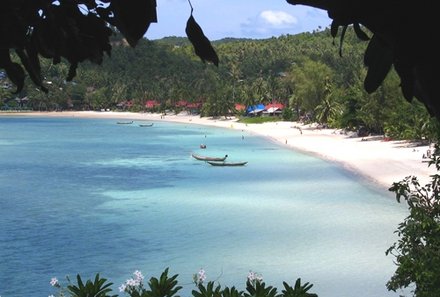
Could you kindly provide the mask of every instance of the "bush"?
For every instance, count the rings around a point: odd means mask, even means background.
[[[435,174],[431,176],[433,180],[424,186],[421,186],[417,178],[413,176],[406,177],[402,182],[394,183],[390,190],[396,193],[398,203],[403,199],[407,202],[410,213],[404,222],[400,223],[396,232],[400,239],[386,251],[386,255],[391,254],[396,258],[397,269],[387,284],[387,289],[395,291],[400,288],[406,288],[413,285],[415,286],[413,293],[415,297],[425,297],[440,296],[440,175]],[[438,173],[440,169],[440,150],[437,144],[435,150],[430,158],[429,166],[435,165]]]
[[[261,276],[251,271],[247,278],[245,291],[240,291],[234,287],[222,287],[211,281],[205,285],[206,276],[205,272],[202,268],[198,273],[193,275],[193,279],[196,289],[192,290],[193,297],[318,297],[318,295],[313,293],[307,293],[314,285],[307,283],[301,284],[301,278],[297,279],[293,287],[284,282],[283,283],[284,288],[279,295],[277,288],[270,286],[266,286]],[[176,294],[182,287],[178,285],[177,274],[171,277],[168,276],[168,268],[166,268],[159,278],[151,277],[148,283],[148,287],[144,287],[144,277],[141,272],[137,270],[133,273],[134,277],[129,279],[119,287],[119,291],[131,297],[181,297]],[[94,281],[88,280],[85,285],[78,274],[77,279],[78,285],[72,285],[67,277],[69,284],[65,290],[55,277],[51,279],[50,284],[59,290],[57,296],[62,297],[66,296],[77,297],[115,297],[119,295],[110,295],[111,291],[110,287],[113,283],[107,283],[107,279],[102,278],[97,274]],[[48,297],[56,297],[52,295]]]

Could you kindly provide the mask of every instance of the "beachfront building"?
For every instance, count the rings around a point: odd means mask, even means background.
[[[202,103],[200,102],[191,102],[184,100],[178,100],[180,101],[176,102],[175,107],[176,110],[185,110],[190,114],[199,114],[202,107]]]
[[[262,115],[262,114],[265,109],[265,105],[261,103],[260,104],[252,105],[247,107],[246,110],[246,115],[251,116],[255,116]]]
[[[284,104],[278,102],[274,102],[266,105],[264,110],[263,111],[263,115],[267,115],[272,116],[277,115],[281,115],[284,108]]]
[[[161,104],[156,100],[147,100],[145,103],[144,107],[149,111],[151,111],[159,109]]]
[[[133,108],[134,102],[131,100],[124,100],[126,101],[122,101],[116,104],[117,109],[122,110],[129,110],[132,106]]]
[[[246,112],[246,105],[238,103],[235,103],[234,106],[234,111],[230,113],[234,114],[239,115],[244,115]]]

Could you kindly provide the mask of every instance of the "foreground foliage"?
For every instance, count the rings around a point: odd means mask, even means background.
[[[205,286],[204,282],[206,278],[205,272],[202,268],[193,278],[196,289],[192,290],[193,297],[317,297],[319,295],[307,292],[314,286],[307,282],[302,284],[299,277],[293,287],[283,281],[284,289],[279,293],[276,287],[266,285],[263,281],[262,277],[254,272],[250,272],[247,278],[245,291],[240,291],[234,287],[223,287],[219,284],[217,285],[212,281],[207,282]],[[144,277],[141,272],[137,270],[133,273],[135,277],[129,279],[118,288],[120,292],[131,297],[180,297],[177,293],[182,289],[177,280],[178,275],[168,276],[169,269],[167,267],[159,278],[151,277],[148,283],[148,286],[144,286]],[[108,279],[102,278],[97,274],[94,281],[88,280],[85,285],[78,274],[77,281],[78,285],[69,284],[65,290],[56,278],[52,278],[50,284],[59,290],[57,296],[62,297],[66,296],[75,297],[115,297],[119,295],[112,295],[110,287],[113,284],[106,281]],[[69,277],[67,282],[71,283]],[[54,295],[49,296],[54,297]]]
[[[431,182],[424,186],[420,185],[417,177],[409,176],[399,183],[394,183],[390,190],[396,193],[396,198],[400,203],[403,199],[407,202],[410,213],[408,217],[401,223],[400,223],[396,232],[400,239],[390,247],[386,253],[394,256],[398,267],[394,274],[387,284],[388,289],[395,291],[400,288],[414,287],[413,293],[415,297],[425,297],[440,296],[440,174],[433,174]],[[429,166],[434,165],[439,173],[440,168],[440,147],[437,145],[434,152],[430,158]]]

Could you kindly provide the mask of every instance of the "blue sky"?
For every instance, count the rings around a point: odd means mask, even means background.
[[[191,0],[194,9],[193,16],[202,28],[206,36],[211,40],[216,40],[227,37],[260,39],[287,34],[295,34],[316,29],[320,26],[324,28],[329,26],[331,22],[326,11],[300,5],[290,5],[284,0]],[[186,22],[190,14],[190,7],[187,0],[157,0],[158,23],[151,24],[145,36],[151,40],[169,36],[186,36],[185,31]]]

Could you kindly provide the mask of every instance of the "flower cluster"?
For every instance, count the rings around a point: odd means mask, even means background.
[[[50,284],[52,287],[55,287],[59,288],[60,286],[58,279],[55,277],[53,277],[52,279],[51,277]]]
[[[59,293],[56,295],[60,296],[63,296],[62,291],[63,291],[63,287],[62,289],[61,285],[56,277],[52,277],[50,281],[51,282],[49,282],[52,287],[57,288],[59,289]],[[52,294],[47,297],[54,297],[56,296]]]
[[[193,280],[196,285],[197,286],[201,285],[206,279],[206,275],[205,270],[201,268],[198,273],[193,275]]]
[[[141,288],[143,287],[143,283],[144,277],[141,271],[137,270],[132,274],[134,274],[134,278],[131,278],[129,279],[119,287],[119,291],[122,292],[130,292],[138,288],[142,289]]]
[[[263,282],[263,279],[261,275],[252,271],[249,271],[249,273],[247,277],[247,279],[251,284],[255,286],[257,284],[255,283],[259,283]]]

